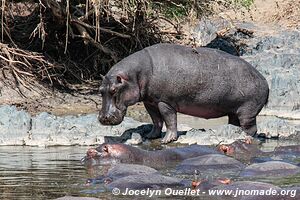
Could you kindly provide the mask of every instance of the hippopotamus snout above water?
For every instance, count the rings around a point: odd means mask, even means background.
[[[147,151],[139,148],[124,144],[120,143],[116,143],[112,144],[108,143],[100,144],[97,148],[92,148],[88,149],[86,156],[81,161],[87,164],[93,164],[93,160],[98,164],[124,163],[131,163],[141,164],[149,166],[156,168],[164,167],[168,163],[181,161],[185,159],[204,155],[211,154],[217,154],[221,153],[216,149],[208,146],[196,145],[191,145],[186,147],[174,148],[167,149],[154,151]]]
[[[100,89],[102,97],[102,108],[99,114],[99,121],[105,125],[115,125],[121,123],[126,113],[127,107],[139,102],[143,102],[152,119],[154,126],[146,138],[156,138],[160,137],[163,124],[165,122],[167,129],[166,134],[162,141],[163,143],[167,143],[177,139],[177,112],[208,119],[225,116],[229,116],[229,123],[237,126],[241,126],[244,131],[250,135],[254,135],[257,131],[256,122],[256,117],[268,100],[269,88],[266,80],[257,70],[244,60],[240,58],[215,49],[203,48],[195,49],[183,46],[172,44],[158,44],[146,48],[129,56],[113,66],[103,79]]]

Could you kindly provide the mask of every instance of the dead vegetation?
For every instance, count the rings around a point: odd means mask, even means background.
[[[234,4],[248,7],[254,0],[193,0],[189,1],[179,0],[64,0],[1,0],[1,32],[0,69],[3,75],[10,73],[14,78],[17,85],[22,85],[29,89],[34,80],[47,85],[65,89],[78,89],[78,85],[84,85],[89,87],[96,88],[100,78],[100,74],[105,74],[111,66],[123,58],[147,46],[161,42],[173,42],[193,45],[193,40],[187,32],[185,28],[195,22],[202,16],[220,12]]]
[[[67,88],[73,88],[73,84],[83,83],[88,84],[99,80],[100,74],[105,74],[113,64],[128,55],[149,45],[163,41],[163,37],[169,33],[161,31],[158,27],[159,16],[150,11],[150,6],[149,2],[142,0],[124,0],[120,1],[104,0],[76,0],[72,1],[56,0],[27,0],[11,1],[1,0],[1,39],[0,66],[3,76],[7,73],[11,73],[15,79],[17,85],[21,84],[29,89],[33,79],[52,86]],[[171,21],[165,20],[166,23],[170,23],[177,32]]]

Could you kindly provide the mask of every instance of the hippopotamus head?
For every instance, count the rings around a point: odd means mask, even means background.
[[[142,151],[128,145],[122,144],[111,144],[105,143],[100,145],[96,148],[92,148],[88,149],[87,154],[82,160],[82,162],[93,160],[99,161],[100,164],[107,164],[117,162],[125,163],[132,162],[140,162],[143,157],[142,154],[141,156]]]
[[[124,72],[119,71],[111,70],[103,79],[102,83],[100,87],[100,91],[102,98],[102,108],[99,114],[99,120],[101,124],[106,125],[117,125],[121,123],[126,113],[127,107],[134,104],[139,101],[140,96],[140,92],[139,87],[137,83],[136,77],[130,76]]]

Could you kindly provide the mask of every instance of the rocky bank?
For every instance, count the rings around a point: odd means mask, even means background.
[[[97,119],[97,114],[70,115],[62,116],[58,116],[44,112],[34,116],[23,110],[19,110],[14,106],[5,105],[0,107],[0,145],[18,145],[41,146],[72,145],[95,145],[107,142],[125,142],[133,145],[140,144],[148,141],[143,139],[144,135],[150,131],[152,126],[135,120],[128,117],[119,125],[115,126],[104,126],[99,123]],[[205,145],[228,144],[233,142],[238,139],[247,139],[247,135],[238,127],[226,124],[212,129],[193,129],[186,126],[179,126],[180,134],[177,143],[191,144],[195,143]],[[275,138],[299,140],[300,130],[300,126],[291,124],[286,120],[275,118],[258,124],[259,136],[267,138]]]
[[[194,32],[195,42],[199,45],[220,49],[234,55],[240,56],[255,67],[267,80],[270,88],[269,101],[266,107],[262,110],[261,115],[273,115],[284,118],[293,119],[300,119],[300,32],[299,28],[287,28],[274,25],[259,25],[248,22],[244,23],[238,21],[234,22],[221,18],[215,19],[205,19],[200,21]]]
[[[240,56],[250,63],[265,76],[269,84],[270,90],[269,101],[266,107],[261,111],[260,115],[278,116],[262,122],[258,126],[258,132],[260,136],[266,138],[299,139],[300,129],[300,30],[296,28],[290,29],[273,25],[269,26],[236,21],[235,23],[222,18],[216,19],[203,19],[194,30],[193,39],[198,46],[206,46],[223,50],[235,55]],[[139,144],[143,142],[143,134],[151,129],[151,125],[139,127],[144,124],[130,118],[126,118],[123,123],[117,126],[102,126],[97,120],[96,110],[100,107],[99,97],[95,95],[90,98],[81,95],[81,99],[68,95],[57,101],[54,97],[29,103],[20,101],[17,105],[18,109],[14,106],[4,105],[0,107],[0,145],[47,145],[91,145],[111,141],[127,142],[129,144]],[[246,135],[240,128],[229,125],[219,126],[214,130],[194,129],[187,127],[178,130],[183,131],[177,142],[182,143],[214,144],[225,143],[231,143],[237,139],[245,139]],[[149,121],[149,117],[140,105],[129,110],[129,115],[134,117],[142,115]],[[66,103],[62,102],[67,98],[72,100]],[[6,101],[1,101],[3,105]],[[50,113],[44,112],[49,110]],[[22,110],[23,108],[29,111]]]

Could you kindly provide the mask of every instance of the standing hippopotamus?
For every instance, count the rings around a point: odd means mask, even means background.
[[[126,113],[127,107],[136,103],[142,101],[151,117],[154,125],[147,138],[157,138],[161,136],[161,131],[164,121],[167,129],[165,137],[162,139],[162,143],[168,143],[177,139],[177,112],[208,119],[229,116],[229,123],[237,126],[241,126],[244,131],[250,135],[254,135],[257,131],[256,122],[256,117],[268,100],[269,88],[266,80],[257,70],[244,60],[240,58],[215,49],[205,48],[201,48],[195,49],[179,45],[171,44],[158,44],[146,48],[127,57],[112,67],[103,79],[100,89],[102,97],[102,108],[99,114],[99,121],[104,125],[116,125],[121,123]]]

